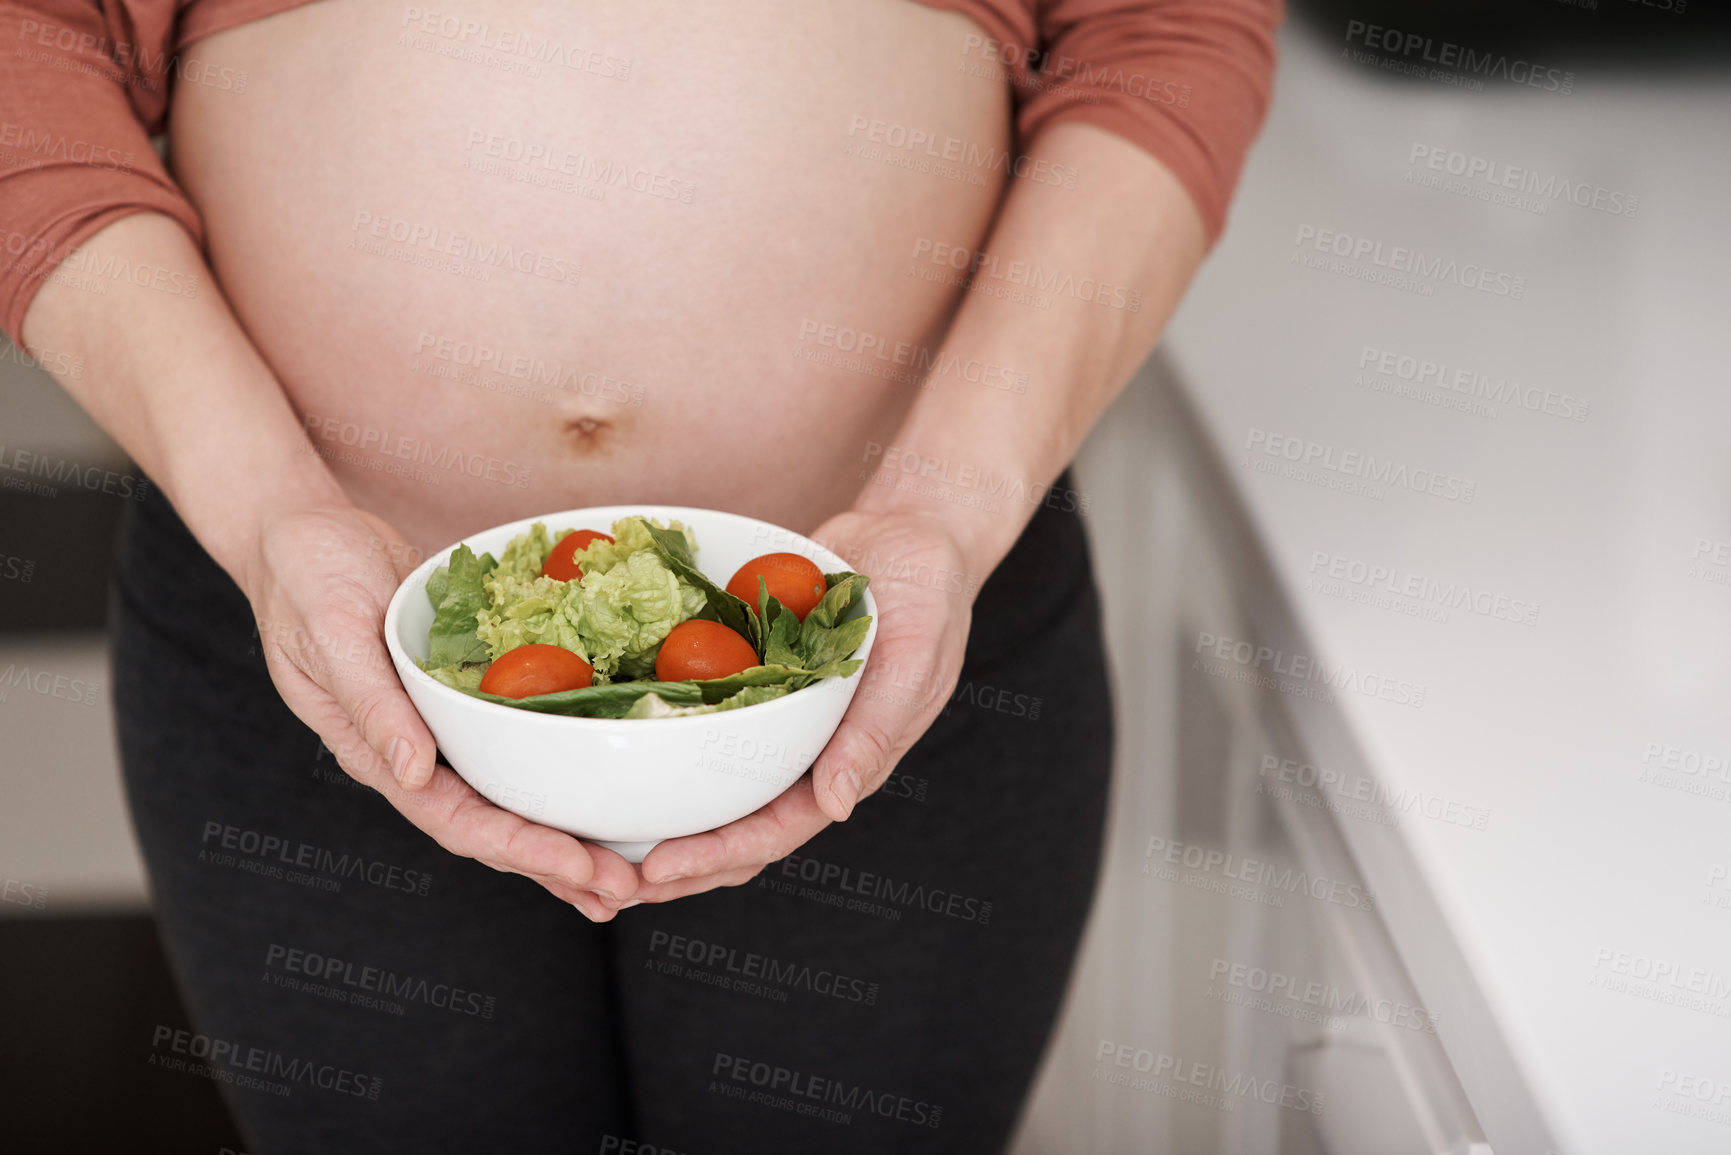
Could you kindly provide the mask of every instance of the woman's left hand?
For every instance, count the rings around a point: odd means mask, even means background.
[[[716,830],[661,842],[639,867],[645,883],[633,898],[643,902],[665,901],[723,886],[741,885],[809,840],[833,821],[845,821],[859,801],[877,790],[938,715],[959,678],[979,576],[969,574],[959,544],[936,516],[849,510],[825,522],[811,536],[871,578],[870,589],[877,603],[878,633],[854,697],[839,726],[808,774],[758,811]],[[823,693],[821,685],[801,693]]]

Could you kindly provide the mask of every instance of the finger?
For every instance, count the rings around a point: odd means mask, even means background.
[[[609,851],[583,841],[582,846],[589,854],[593,870],[588,881],[576,886],[568,877],[527,872],[508,862],[496,862],[479,859],[483,864],[502,871],[524,874],[562,900],[574,904],[584,896],[598,898],[612,910],[621,907],[641,889],[642,882],[634,867]]]
[[[817,806],[808,774],[756,812],[715,830],[665,841],[653,848],[642,864],[642,876],[648,887],[751,867],[758,867],[782,858],[820,832],[832,820]]]
[[[476,859],[496,869],[556,880],[575,891],[594,891],[617,904],[633,897],[640,881],[630,864],[604,848],[586,846],[573,836],[533,822],[491,804],[446,766],[438,766],[426,787],[413,793],[394,789],[386,797],[417,826],[450,852]]]
[[[589,841],[579,841],[590,857],[592,865],[591,882],[586,889],[604,891],[618,898],[621,905],[635,896],[642,888],[643,880],[637,865],[629,862],[615,851]]]
[[[273,670],[273,678],[285,701],[297,717],[317,733],[323,745],[335,758],[340,768],[354,780],[383,792],[395,784],[390,775],[389,764],[366,742],[346,712],[329,694],[308,679],[296,667],[285,673]]]
[[[610,897],[583,888],[573,887],[559,879],[546,876],[525,876],[542,887],[558,900],[573,907],[591,921],[607,921],[619,910],[628,905],[636,905],[634,900],[619,902]],[[506,872],[517,873],[506,868],[498,867]]]
[[[586,888],[573,887],[563,880],[549,876],[538,875],[525,877],[538,884],[559,900],[571,905],[576,905],[581,901],[587,899],[595,900],[612,909],[609,900]],[[519,873],[506,868],[498,868],[510,873]]]
[[[760,875],[768,864],[757,864],[717,873],[682,879],[676,882],[658,885],[649,885],[639,889],[631,905],[639,903],[660,903],[704,892],[715,888],[737,886],[748,883]]]
[[[623,887],[614,879],[599,876],[583,886],[573,885],[569,879],[557,876],[527,873],[506,863],[476,859],[481,864],[504,873],[517,873],[540,885],[560,901],[574,905],[584,899],[594,899],[611,909],[622,908],[630,899],[620,897],[621,890],[635,894],[633,887],[639,887],[635,879]]]
[[[328,623],[300,630],[302,644],[280,650],[294,670],[273,669],[273,676],[297,673],[333,699],[352,722],[361,739],[385,763],[394,779],[407,790],[421,789],[433,776],[436,742],[400,684],[376,624],[357,614],[336,614]],[[296,705],[287,687],[281,687],[292,708]]]
[[[591,895],[583,894],[572,900],[572,905],[581,913],[591,921],[598,923],[611,921],[617,912],[616,908],[608,906]]]
[[[382,644],[368,643],[369,660],[350,668],[353,678],[336,677],[325,687],[352,718],[363,740],[385,760],[394,779],[403,789],[412,791],[424,788],[434,774],[436,741],[408,697],[389,662],[388,653]]]
[[[817,806],[834,821],[846,821],[858,801],[881,787],[902,755],[926,729],[943,699],[936,677],[923,677],[918,680],[930,689],[918,693],[894,685],[896,670],[915,670],[931,675],[937,659],[930,643],[921,641],[900,642],[894,639],[873,654],[862,676],[862,681],[841,722],[814,765],[811,774]]]
[[[439,777],[430,789],[407,791],[390,777],[387,768],[336,703],[328,698],[296,713],[325,732],[324,741],[350,776],[376,789],[406,818],[450,852],[474,858],[495,869],[522,874],[540,883],[562,900],[575,904],[577,896],[599,891],[618,903],[629,899],[642,882],[635,868],[618,854],[603,847],[579,843],[576,839],[494,807],[448,767],[436,766]],[[489,808],[506,818],[488,829],[477,819]],[[521,827],[533,827],[546,833],[527,839],[515,833]],[[501,845],[531,852],[517,858],[496,848]],[[449,817],[454,814],[467,823],[467,831],[455,827]],[[543,868],[548,860],[560,863],[551,870]],[[544,857],[549,849],[559,856],[556,860]]]
[[[321,739],[348,775],[375,789],[417,827],[435,838],[443,848],[462,855],[470,846],[457,849],[441,827],[438,809],[450,810],[454,797],[466,797],[475,792],[450,769],[441,765],[437,769],[458,779],[457,795],[447,794],[443,778],[435,789],[424,793],[406,791],[389,776],[388,768],[362,738],[348,718],[334,702],[328,699],[296,713],[324,716],[327,722]],[[577,878],[538,872],[530,862],[513,862],[491,857],[484,851],[468,855],[495,869],[520,873],[544,885],[564,901],[571,901],[574,894],[587,893],[590,885],[613,891],[634,889],[638,880],[632,867],[609,850],[589,846],[588,884],[579,887]],[[606,856],[606,869],[596,878],[596,857]],[[485,804],[477,793],[474,798]]]

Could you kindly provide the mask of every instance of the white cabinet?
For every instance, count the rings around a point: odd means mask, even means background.
[[[1478,1124],[1341,833],[1339,823],[1386,818],[1363,806],[1345,810],[1319,791],[1289,719],[1294,686],[1268,686],[1217,649],[1277,644],[1259,635],[1252,606],[1271,580],[1158,357],[1099,425],[1077,464],[1077,486],[1088,498],[1090,529],[1112,646],[1119,738],[1114,800],[1103,882],[1068,1004],[1015,1148],[1016,1153],[1155,1152],[1182,1155],[1491,1155]]]

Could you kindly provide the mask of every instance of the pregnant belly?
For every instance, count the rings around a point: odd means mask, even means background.
[[[746,0],[727,4],[526,2],[428,10],[325,0],[212,36],[191,49],[207,65],[248,74],[244,93],[183,84],[172,106],[171,163],[206,222],[210,260],[225,294],[307,424],[314,444],[354,498],[429,549],[496,522],[555,508],[640,501],[723,507],[807,530],[852,501],[868,442],[890,440],[917,392],[921,350],[935,350],[961,291],[951,283],[912,275],[914,254],[932,244],[979,246],[1001,191],[1002,172],[983,162],[934,167],[913,134],[964,141],[975,157],[1008,147],[1008,99],[1004,88],[958,69],[970,20],[898,0]]]

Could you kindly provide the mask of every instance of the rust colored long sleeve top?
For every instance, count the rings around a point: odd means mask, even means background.
[[[165,128],[171,84],[197,83],[236,88],[246,79],[203,68],[184,51],[200,39],[310,0],[0,0],[0,328],[20,345],[24,313],[44,279],[89,236],[128,213],[155,210],[175,218],[202,244],[202,223],[151,147],[150,138]],[[1224,227],[1227,204],[1268,102],[1274,63],[1274,32],[1283,14],[1283,0],[919,0],[972,18],[984,31],[966,38],[964,65],[1007,71],[1015,96],[1017,137],[1023,148],[1047,125],[1071,121],[1095,124],[1145,149],[1178,176],[1200,211],[1212,245]]]

